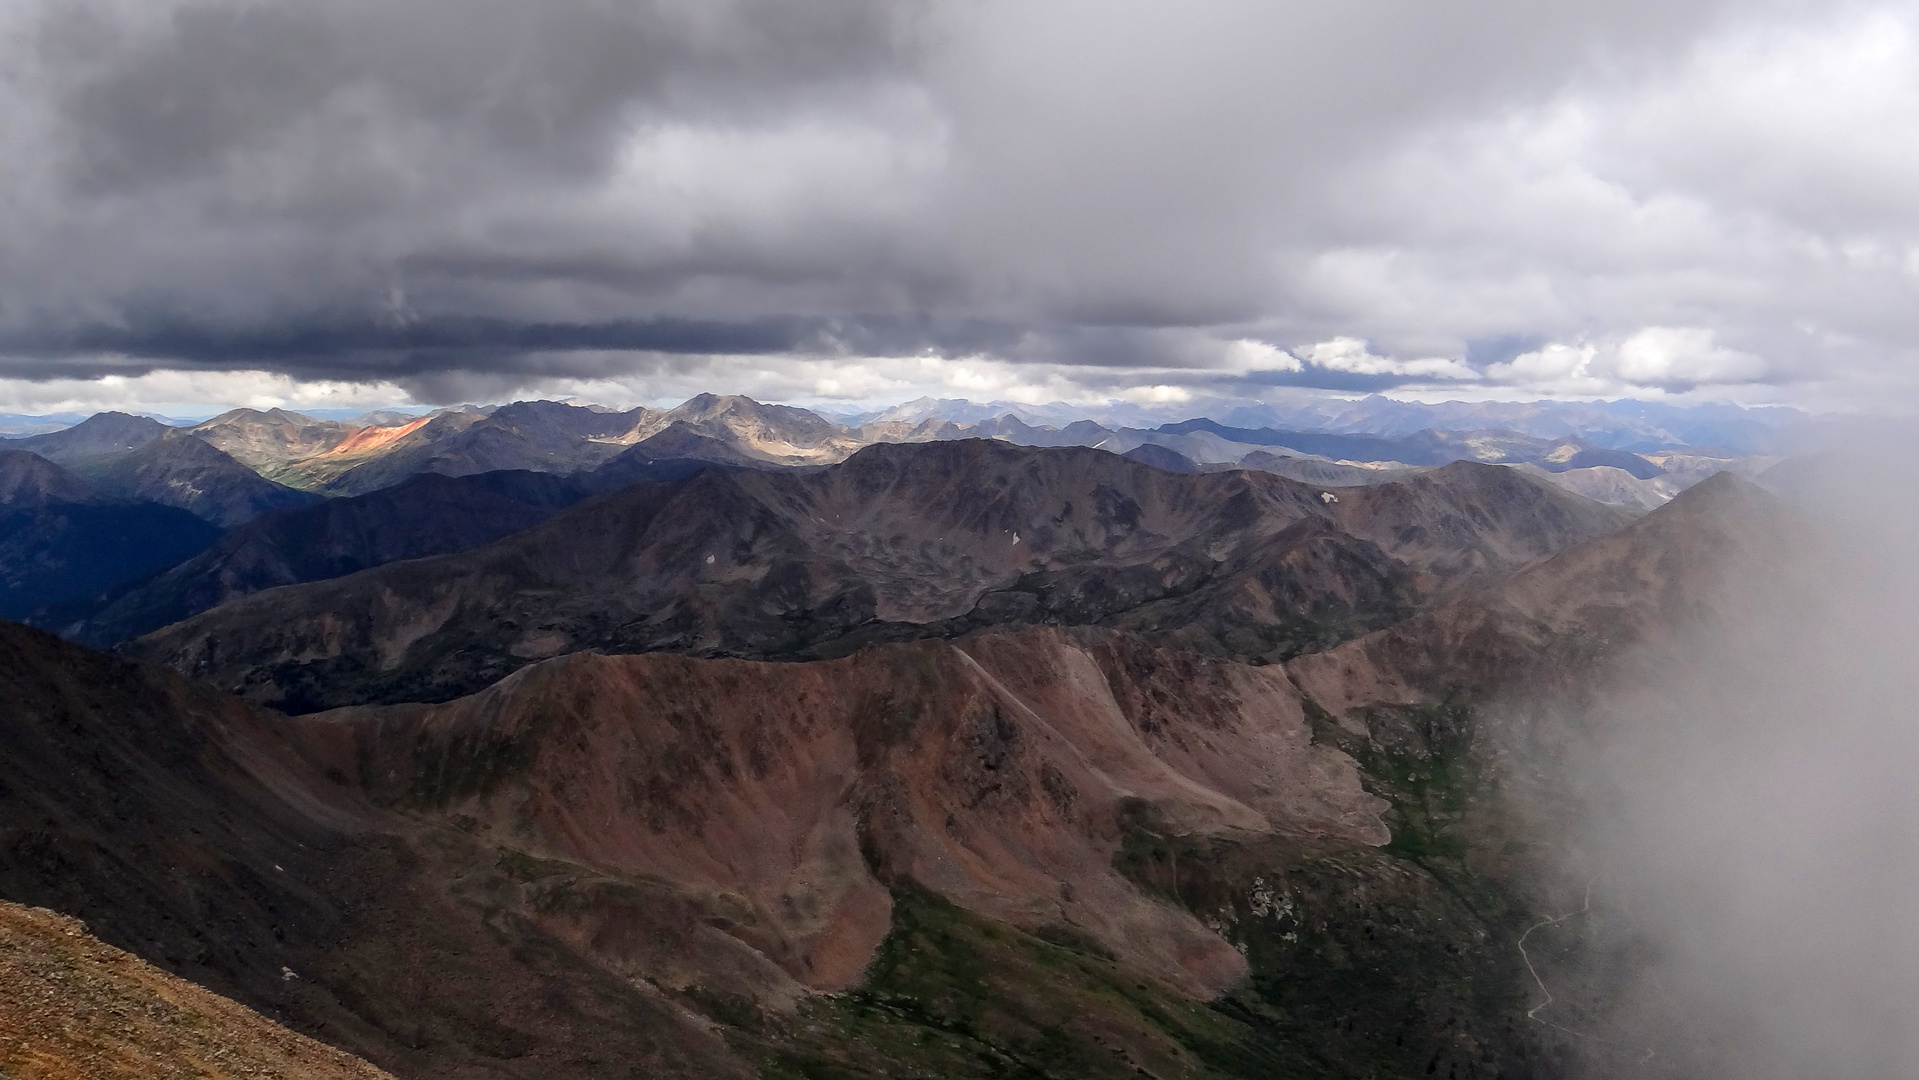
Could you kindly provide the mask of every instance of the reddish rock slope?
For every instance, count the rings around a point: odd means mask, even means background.
[[[879,647],[839,660],[805,664],[577,654],[537,664],[478,694],[442,705],[347,709],[303,719],[299,727],[330,768],[362,776],[380,802],[472,823],[505,844],[613,873],[672,882],[708,911],[732,910],[727,929],[802,985],[831,990],[853,983],[888,928],[888,879],[910,879],[976,911],[1031,929],[1067,928],[1188,993],[1209,997],[1243,975],[1242,958],[1192,916],[1146,897],[1112,868],[1126,814],[1145,810],[1181,833],[1289,834],[1305,844],[1348,847],[1385,842],[1378,801],[1364,793],[1350,759],[1311,742],[1297,693],[1280,668],[1254,668],[1153,648],[1124,635],[1039,630]],[[619,949],[617,927],[607,922],[565,932]]]

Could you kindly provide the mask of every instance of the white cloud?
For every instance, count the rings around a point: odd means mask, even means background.
[[[1342,241],[1312,251],[1298,263],[1296,282],[1328,321],[1392,354],[1460,354],[1469,341],[1511,335],[1595,349],[1582,365],[1550,349],[1488,372],[1509,393],[1550,385],[1558,393],[1660,395],[1684,386],[1721,387],[1729,398],[1765,382],[1777,401],[1883,406],[1887,389],[1914,396],[1919,326],[1911,252],[1919,249],[1919,144],[1905,134],[1919,129],[1919,4],[1878,2],[1728,21],[1664,64],[1625,67],[1606,77],[1576,75],[1555,94],[1428,126],[1381,155],[1354,163],[1333,206]]]
[[[1137,404],[1160,405],[1173,405],[1182,404],[1192,401],[1195,395],[1185,387],[1173,385],[1160,384],[1124,389],[1114,396],[1119,400]]]
[[[1626,382],[1640,386],[1660,386],[1757,382],[1767,374],[1767,366],[1758,357],[1718,345],[1711,330],[1698,328],[1649,327],[1637,332],[1620,344],[1613,358],[1613,370]]]
[[[411,395],[391,382],[302,381],[283,374],[261,371],[200,371],[158,370],[131,376],[112,375],[96,379],[59,379],[40,381],[0,378],[0,412],[35,414],[128,411],[173,416],[197,416],[224,411],[234,407],[308,409],[371,409],[412,404]]]
[[[1372,354],[1366,341],[1348,337],[1340,337],[1303,347],[1297,351],[1301,359],[1324,370],[1348,374],[1375,376],[1388,375],[1418,379],[1475,380],[1479,373],[1458,359],[1432,358],[1401,360]]]
[[[1718,345],[1713,331],[1704,328],[1655,326],[1641,329],[1621,339],[1575,343],[1551,343],[1485,369],[1485,379],[1499,385],[1546,396],[1665,397],[1672,393],[1694,391],[1700,387],[1731,388],[1764,380],[1769,370],[1759,357]]]
[[[1249,339],[1239,339],[1226,343],[1223,369],[1238,373],[1267,372],[1299,372],[1302,368],[1300,360],[1295,356],[1267,342]]]

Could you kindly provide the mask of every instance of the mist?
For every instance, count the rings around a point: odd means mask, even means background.
[[[1537,926],[1526,945],[1536,969],[1534,1022],[1552,1027],[1594,1076],[1789,1077],[1856,1078],[1919,1075],[1919,737],[1919,665],[1914,665],[1919,572],[1910,556],[1919,507],[1910,447],[1879,442],[1799,463],[1775,478],[1785,498],[1769,519],[1751,522],[1753,547],[1719,553],[1725,577],[1686,632],[1622,659],[1596,700],[1563,716],[1557,739],[1533,740],[1559,758],[1559,791],[1529,793],[1557,874],[1555,921]]]

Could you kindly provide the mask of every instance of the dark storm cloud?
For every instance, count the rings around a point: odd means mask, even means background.
[[[40,340],[15,352],[60,354],[53,359],[15,361],[11,373],[27,377],[59,371],[109,373],[127,369],[124,361],[102,359],[103,355],[136,355],[161,366],[188,367],[263,364],[305,376],[400,377],[439,367],[508,368],[526,354],[575,350],[749,355],[783,353],[817,343],[823,330],[818,321],[773,318],[746,322],[718,322],[671,318],[595,323],[538,323],[471,317],[450,317],[397,325],[326,323],[280,325],[261,330],[210,330],[198,325],[144,321],[127,328],[84,327],[56,341]]]
[[[128,192],[218,173],[234,154],[281,151],[287,130],[322,114],[336,96],[360,92],[387,119],[418,124],[443,145],[410,148],[411,161],[443,181],[454,180],[431,157],[454,150],[485,153],[493,165],[562,177],[603,164],[613,126],[649,108],[722,119],[732,109],[754,110],[792,85],[872,77],[884,70],[892,52],[892,17],[884,5],[828,0],[799,9],[770,3],[719,4],[708,12],[667,4],[448,2],[358,3],[349,1],[313,5],[197,4],[174,6],[165,26],[136,36],[101,22],[112,16],[88,5],[54,9],[42,33],[49,51],[71,74],[58,105],[73,138],[69,166],[80,190]],[[332,152],[374,152],[370,131],[317,131]]]
[[[1896,183],[1852,193],[1814,236],[1803,204],[1824,174],[1774,184],[1752,170],[1717,188],[1713,161],[1765,159],[1737,139],[1688,138],[1739,107],[1737,67],[1796,69],[1766,51],[1764,34],[1826,34],[1789,5],[1684,3],[1410,5],[978,3],[410,0],[146,0],[19,0],[0,8],[0,347],[20,378],[156,367],[265,368],[311,378],[422,378],[433,372],[552,374],[556,354],[581,353],[580,371],[602,371],[613,355],[940,356],[1072,370],[1080,384],[1300,385],[1359,391],[1431,380],[1407,364],[1496,340],[1593,345],[1585,367],[1474,350],[1473,367],[1518,385],[1692,386],[1688,372],[1756,371],[1723,360],[1765,348],[1767,378],[1785,378],[1836,346],[1867,357],[1912,328],[1884,302],[1900,292],[1898,235],[1867,281],[1853,233],[1904,211]],[[1343,337],[1365,340],[1384,361],[1353,371],[1310,362],[1222,360],[1242,338],[1296,348]],[[1613,355],[1648,326],[1706,329],[1663,351]],[[1864,94],[1900,106],[1897,85]],[[1808,311],[1781,309],[1789,285]]]

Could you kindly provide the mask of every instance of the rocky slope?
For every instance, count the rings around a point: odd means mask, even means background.
[[[1200,998],[1215,996],[1245,976],[1242,958],[1196,919],[1152,902],[1113,868],[1127,812],[1147,814],[1186,835],[1284,835],[1342,849],[1384,842],[1375,804],[1344,757],[1312,745],[1297,692],[1279,668],[1256,669],[1153,648],[1126,636],[1042,630],[882,647],[837,660],[800,664],[578,653],[533,666],[476,695],[439,706],[366,707],[316,715],[298,727],[330,767],[364,778],[380,802],[459,818],[541,855],[677,885],[691,897],[730,898],[732,932],[780,970],[742,979],[732,992],[791,997],[788,980],[816,989],[841,990],[857,980],[888,931],[889,883],[908,879],[963,907],[1033,931],[1068,927],[1135,969]],[[598,939],[620,929],[591,923],[572,932]]]
[[[864,443],[846,430],[811,411],[787,406],[762,404],[744,396],[701,394],[666,412],[643,418],[630,435],[634,441],[650,438],[674,426],[683,424],[691,431],[727,445],[748,459],[780,465],[830,464],[845,459]]]
[[[1420,866],[1377,851],[1380,806],[1342,753],[1316,744],[1306,707],[1283,673],[1167,651],[1121,635],[1045,630],[889,646],[817,664],[577,655],[542,663],[472,698],[278,721],[175,678],[0,623],[0,784],[0,896],[81,916],[102,939],[406,1077],[789,1076],[1216,1076],[1412,1074],[1432,1060],[1464,1077],[1527,1067],[1510,962],[1487,944],[1488,906],[1469,911]]]
[[[211,1076],[269,1076],[295,1080],[391,1080],[390,1075],[348,1054],[293,1032],[236,1003],[158,969],[89,935],[83,923],[45,910],[0,902],[0,1034],[0,1073],[25,1080],[181,1080]]]
[[[96,654],[23,627],[0,622],[0,846],[0,898],[80,917],[98,938],[297,1030],[411,1078],[588,1077],[618,1069],[646,1076],[743,1077],[751,1074],[703,1021],[646,984],[614,973],[539,926],[540,894],[515,854],[471,835],[375,810],[295,753],[273,718],[162,672]]]
[[[508,404],[479,417],[464,413],[444,413],[380,448],[377,454],[325,484],[328,491],[347,495],[368,493],[428,471],[453,477],[506,469],[561,473],[590,469],[625,449],[633,440],[627,436],[652,410],[638,409],[621,412],[543,401]]]
[[[685,421],[675,421],[658,429],[598,468],[595,472],[618,472],[630,461],[694,460],[740,467],[772,467],[776,466],[739,448],[732,442],[704,433],[701,428]]]
[[[1572,469],[1553,472],[1529,464],[1519,467],[1565,489],[1597,501],[1649,510],[1664,504],[1687,485],[1679,478],[1663,475],[1647,479],[1641,479],[1622,469],[1606,466]]]
[[[1377,468],[1327,461],[1322,459],[1283,455],[1260,449],[1249,453],[1238,459],[1237,467],[1271,472],[1306,483],[1332,487],[1359,486],[1404,480],[1417,473],[1417,469],[1393,467]]]
[[[678,483],[638,485],[481,550],[243,598],[142,639],[141,652],[281,707],[302,710],[361,701],[436,700],[475,690],[534,659],[589,647],[628,653],[661,649],[754,656],[833,655],[868,641],[955,634],[1000,623],[1109,624],[1176,635],[1182,644],[1223,654],[1272,660],[1387,624],[1450,586],[1506,571],[1621,525],[1625,515],[1495,467],[1461,464],[1399,484],[1330,492],[1259,472],[1173,475],[1095,449],[1028,450],[986,440],[869,447],[842,465],[819,471],[704,472]]]
[[[284,480],[298,462],[332,452],[357,435],[369,430],[369,425],[323,420],[278,408],[263,411],[241,407],[194,426],[191,433],[271,479]]]

